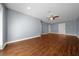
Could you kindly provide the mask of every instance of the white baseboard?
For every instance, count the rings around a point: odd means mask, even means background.
[[[42,33],[42,35],[49,34],[47,33]]]
[[[5,42],[2,49],[4,49],[7,44],[6,42]]]
[[[7,44],[17,42],[30,39],[38,37],[41,37],[41,35],[37,35],[37,36],[30,37],[17,40],[8,42],[4,42],[6,43],[3,45],[4,46],[0,48],[2,51],[4,49]],[[59,34],[61,33],[49,32],[47,33],[43,33],[41,34],[46,34],[50,33],[55,34]],[[79,39],[79,36],[72,34],[65,34],[63,35],[68,35],[77,36]]]
[[[1,48],[0,46],[0,50],[3,50],[7,44],[5,42],[4,44]]]
[[[17,42],[30,39],[38,37],[42,36],[41,35],[37,35],[37,36],[30,37],[17,40],[8,42],[5,43],[7,44]]]
[[[66,33],[67,34],[63,34],[66,35],[77,36],[76,34],[72,34]],[[61,33],[49,32],[52,34],[61,34]]]
[[[79,36],[76,37],[79,38]]]
[[[0,44],[0,50],[4,49],[2,48],[2,44]]]
[[[66,35],[77,36],[76,34],[71,34],[67,33]]]
[[[21,41],[30,39],[38,37],[41,37],[41,35],[37,35],[37,36],[30,37],[17,40],[8,42],[4,42],[6,43],[2,46],[4,47],[0,47],[0,50],[3,50],[7,44],[8,44]]]
[[[65,35],[76,36],[78,39],[79,37],[79,36],[75,34],[71,34],[67,33],[63,35]],[[52,33],[50,34],[62,34],[60,33],[50,32]]]

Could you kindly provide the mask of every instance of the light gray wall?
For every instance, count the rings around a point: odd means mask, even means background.
[[[76,18],[77,22],[76,20],[77,25],[77,29],[76,32],[79,37],[79,15],[77,19]]]
[[[3,43],[4,45],[6,41],[7,43],[7,14],[5,6],[3,4]]]
[[[70,34],[77,35],[77,34],[79,30],[78,31],[79,27],[78,25],[79,25],[79,20],[78,21],[76,20],[69,20],[71,21],[61,22],[66,24],[65,25],[66,34]],[[51,25],[51,31],[57,33],[58,33],[58,24],[61,24],[59,23],[55,23]],[[77,28],[78,28],[78,29],[77,30]],[[77,24],[77,23],[78,23],[78,24]]]
[[[9,9],[7,10],[8,14],[7,18],[8,22],[8,34],[7,32],[8,37],[8,41],[12,41],[21,39],[35,36],[43,34],[42,33],[42,25],[40,20],[36,18],[26,15],[20,13]]]
[[[31,16],[25,15],[21,13],[8,9],[3,6],[3,24],[4,22],[3,26],[4,30],[3,28],[3,36],[4,34],[3,43],[5,43],[7,41],[12,41],[21,39],[30,37],[38,35],[41,35],[43,33],[47,33],[48,31],[48,23],[44,23],[44,21],[42,24],[40,20]],[[78,16],[77,20],[72,20],[64,23],[66,23],[66,33],[71,34],[75,34],[79,35],[79,18]],[[58,23],[54,23],[56,24],[52,24],[51,27],[51,32],[53,32],[57,33],[58,31]]]
[[[48,33],[48,23],[42,22],[42,33]]]
[[[77,24],[76,20],[72,20],[67,22],[66,23],[66,27],[65,25],[66,29],[66,33],[69,34],[75,34],[73,35],[77,34],[76,31],[77,27],[76,29],[77,26],[75,25]]]
[[[53,23],[55,24],[51,24],[51,32],[56,33],[58,33],[58,23]]]

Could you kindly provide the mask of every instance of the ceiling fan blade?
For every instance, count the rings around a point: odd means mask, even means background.
[[[54,15],[53,20],[55,20],[55,18],[59,18],[59,16],[55,16]]]

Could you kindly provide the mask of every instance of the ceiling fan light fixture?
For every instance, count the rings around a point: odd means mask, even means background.
[[[47,19],[52,21],[57,19],[58,18],[60,17],[58,16],[52,16],[52,15],[48,17],[49,18]]]
[[[51,17],[48,19],[52,21],[53,19],[53,17]]]

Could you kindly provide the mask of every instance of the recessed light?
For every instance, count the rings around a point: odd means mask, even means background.
[[[31,7],[29,6],[26,8],[29,10],[31,10]]]

